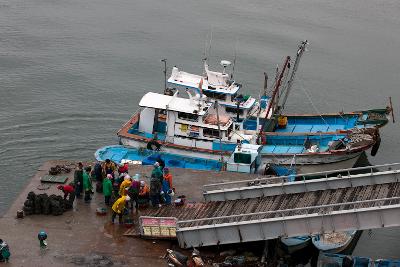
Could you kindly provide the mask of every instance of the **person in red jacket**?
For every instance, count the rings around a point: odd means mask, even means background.
[[[58,185],[57,188],[58,189],[62,191],[63,191],[64,195],[64,199],[67,199],[68,196],[72,194],[74,194],[74,190],[75,190],[73,186],[71,185]]]
[[[129,168],[129,164],[127,163],[122,163],[124,164],[121,163],[118,169],[118,173],[121,175],[123,173],[124,173],[128,174]]]

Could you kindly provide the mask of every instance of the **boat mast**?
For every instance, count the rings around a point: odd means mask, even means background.
[[[259,132],[258,138],[259,137],[263,134],[264,128],[268,120],[268,115],[272,108],[272,114],[274,113],[277,106],[277,104],[275,101],[283,78],[285,72],[289,65],[290,60],[290,56],[287,56],[282,69],[281,73],[280,73],[278,78],[276,81],[274,90],[271,98],[268,104],[265,117],[265,120]]]
[[[161,59],[161,62],[165,63],[164,64],[164,72],[163,70],[164,76],[164,94],[166,94],[167,88],[167,64],[166,66],[167,59]]]
[[[285,93],[281,107],[280,111],[281,110],[283,110],[289,94],[292,87],[294,78],[300,62],[300,60],[305,50],[306,46],[308,43],[307,39],[306,41],[302,41],[297,52],[297,53],[293,69],[292,70],[290,78],[287,83]]]
[[[233,80],[233,78],[235,70],[236,59],[237,53],[236,47],[237,43],[237,38],[236,41],[234,49],[234,57],[232,69],[232,72],[230,76],[230,79]]]

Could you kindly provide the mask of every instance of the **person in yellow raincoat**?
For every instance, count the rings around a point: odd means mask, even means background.
[[[118,213],[119,219],[119,223],[122,224],[122,218],[123,216],[126,203],[130,201],[130,197],[128,196],[123,196],[116,200],[112,207],[113,214],[112,215],[112,223],[114,223],[115,218]]]
[[[128,175],[127,174],[124,178],[124,180],[121,184],[119,190],[119,195],[122,196],[126,196],[127,194],[127,193],[126,189],[129,188],[132,182],[132,180],[130,176]]]

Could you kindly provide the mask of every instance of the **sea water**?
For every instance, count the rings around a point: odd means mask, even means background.
[[[221,59],[233,60],[236,51],[234,79],[243,84],[244,91],[258,97],[263,86],[263,72],[268,72],[270,85],[275,75],[276,64],[281,64],[286,55],[294,57],[299,42],[307,38],[310,43],[301,63],[287,106],[287,112],[307,113],[348,111],[387,106],[387,96],[392,96],[395,107],[395,116],[399,119],[400,87],[399,63],[400,59],[400,1],[392,0],[346,0],[330,1],[308,0],[301,1],[289,0],[274,1],[202,0],[139,1],[135,0],[68,0],[1,0],[0,8],[0,214],[5,212],[27,181],[44,161],[51,159],[93,160],[95,150],[101,146],[117,144],[116,130],[133,114],[142,95],[148,91],[162,92],[164,84],[161,59],[166,58],[169,69],[175,65],[189,72],[202,73],[202,59],[207,55],[211,69],[223,70],[218,64]],[[400,257],[400,228],[364,232],[354,254],[374,257]],[[381,131],[382,141],[378,155],[368,160],[376,164],[400,161],[399,151],[400,135],[398,124],[390,124]]]

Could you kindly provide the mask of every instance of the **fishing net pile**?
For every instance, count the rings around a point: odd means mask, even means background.
[[[349,237],[347,233],[345,232],[332,232],[330,233],[326,233],[322,235],[322,239],[324,243],[335,244],[340,243],[344,243]]]
[[[38,194],[38,195],[33,192],[29,192],[27,198],[27,199],[24,203],[23,210],[25,215],[39,214],[48,215],[52,215],[56,216],[61,215],[66,211],[73,208],[72,207],[73,200],[69,199],[64,200],[63,197],[55,195],[54,194],[49,196],[46,194]]]
[[[209,108],[208,113],[205,117],[204,119],[204,123],[214,125],[218,125],[218,120],[220,125],[220,126],[224,126],[231,121],[231,120],[230,116],[220,107],[215,105],[214,106]],[[217,117],[217,113],[218,111],[218,115]]]
[[[49,175],[57,175],[63,173],[70,173],[71,169],[71,168],[65,165],[57,165],[55,166],[50,168],[49,173]]]

